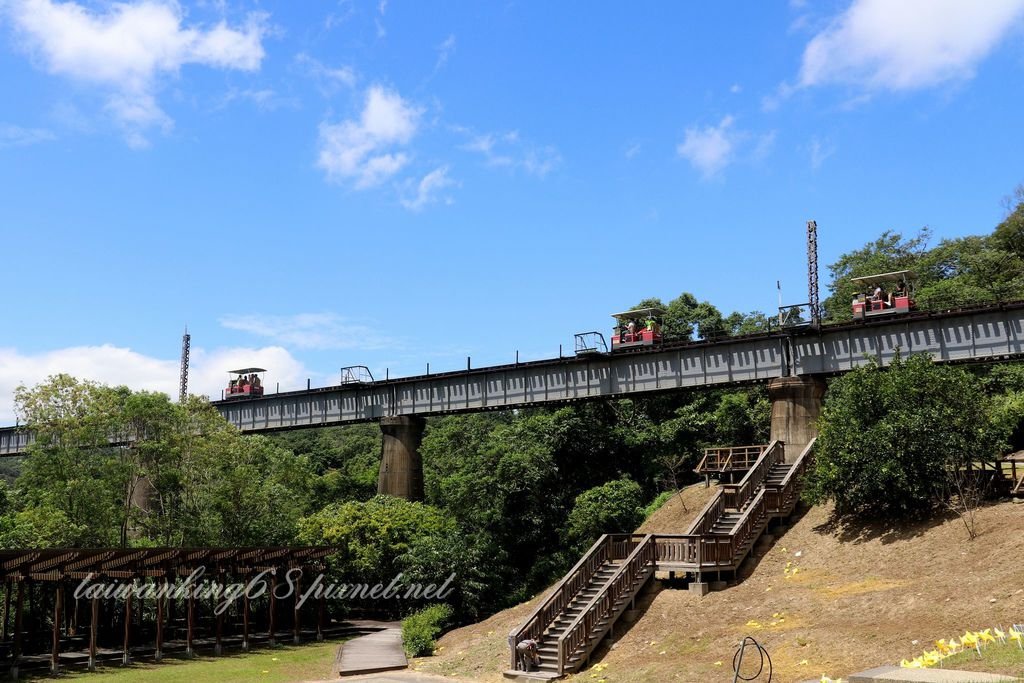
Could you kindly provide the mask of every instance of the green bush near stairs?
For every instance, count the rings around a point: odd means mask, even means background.
[[[411,657],[428,656],[433,655],[435,646],[435,639],[444,629],[448,625],[452,615],[452,608],[446,604],[436,604],[414,613],[402,621],[402,631],[403,645],[407,655]]]

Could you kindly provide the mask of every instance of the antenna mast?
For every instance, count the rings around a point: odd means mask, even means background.
[[[180,383],[179,404],[184,404],[188,395],[188,375],[190,348],[190,335],[187,330],[187,325],[182,340],[180,376]]]
[[[808,300],[810,309],[812,328],[816,329],[820,328],[820,312],[818,270],[817,229],[816,221],[810,219],[807,223],[808,284],[809,288]]]

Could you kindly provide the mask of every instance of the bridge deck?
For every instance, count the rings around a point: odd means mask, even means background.
[[[885,367],[900,354],[929,353],[936,362],[997,362],[1024,357],[1024,302],[1005,304],[938,312],[921,312],[901,317],[829,326],[820,329],[746,336],[710,342],[677,343],[608,354],[580,356],[282,393],[255,399],[213,402],[226,419],[246,432],[260,432],[371,421],[386,416],[423,416],[513,408],[635,395],[706,386],[723,386],[766,381],[785,376],[840,374],[873,361]],[[9,427],[0,431],[0,456],[22,453],[30,437]]]

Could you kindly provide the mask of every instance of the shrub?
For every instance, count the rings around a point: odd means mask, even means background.
[[[648,519],[674,496],[676,495],[676,491],[669,490],[661,493],[649,504],[644,508],[643,513],[644,520]]]
[[[640,485],[626,477],[590,489],[577,496],[574,507],[568,518],[568,538],[580,545],[588,545],[602,534],[619,533],[632,533],[643,520],[643,495]]]
[[[446,627],[452,615],[452,608],[446,604],[435,604],[412,614],[402,621],[402,634],[404,649],[409,657],[429,656],[434,653],[435,639]]]
[[[949,476],[960,472],[973,461],[989,459],[997,449],[1000,429],[991,421],[991,402],[983,393],[980,381],[960,368],[935,365],[927,355],[913,355],[905,360],[897,359],[886,371],[872,365],[850,372],[832,382],[822,410],[815,459],[803,496],[812,503],[833,499],[839,514],[894,519],[923,516],[945,502]]]

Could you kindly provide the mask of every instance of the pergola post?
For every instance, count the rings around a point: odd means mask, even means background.
[[[300,613],[301,576],[301,570],[296,580],[294,592],[293,623],[293,644],[300,644],[300,630],[301,626]]]
[[[122,665],[126,666],[131,663],[130,650],[130,639],[132,616],[132,591],[130,590],[126,593],[125,602],[124,632],[123,645]],[[134,587],[134,580],[131,585]]]
[[[213,653],[219,655],[223,650],[224,624],[224,612],[217,612],[217,608],[213,607],[214,611],[217,617],[217,639],[214,643],[213,648]]]
[[[187,623],[186,646],[186,656],[190,658],[194,656],[193,649],[194,625],[194,595],[190,585],[187,601]]]
[[[23,606],[24,602],[24,592],[25,580],[23,579],[18,581],[18,586],[15,611],[15,622],[14,626],[15,630],[12,651],[12,665],[10,671],[10,675],[13,680],[18,680],[19,676],[19,666],[22,649]]]
[[[56,589],[54,609],[52,636],[52,646],[50,668],[51,675],[55,675],[59,673],[60,640],[61,634],[61,624],[63,617],[63,597],[64,591],[62,582],[58,582]]]
[[[277,577],[275,572],[271,578],[270,594],[269,598],[268,633],[268,643],[272,646],[276,645],[275,632],[275,617],[276,597]]]
[[[154,659],[158,662],[162,660],[162,652],[164,637],[164,607],[169,585],[165,577],[161,589],[158,593],[156,600],[157,609],[156,614],[156,641],[155,646]]]
[[[2,628],[0,628],[0,640],[5,641],[7,640],[8,632],[8,624],[10,617],[11,592],[12,584],[9,579],[5,579],[4,584],[4,602]]]
[[[322,591],[318,598],[318,612],[316,636],[316,641],[324,641],[324,634],[326,611],[326,599]]]
[[[250,598],[249,600],[248,589],[243,594],[243,628],[242,651],[249,651],[249,642]]]
[[[78,628],[79,608],[79,600],[76,596],[74,599],[74,606],[69,616],[70,620],[68,626],[68,635],[73,636],[77,635]]]
[[[97,634],[99,619],[99,597],[93,597],[91,601],[91,617],[90,636],[88,670],[93,672],[96,671],[97,638]]]

